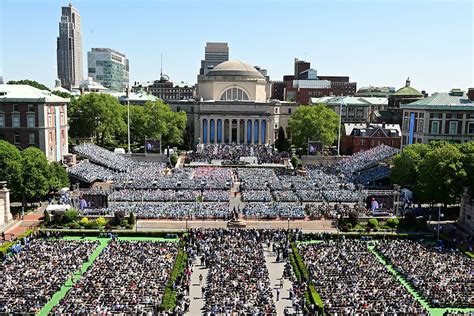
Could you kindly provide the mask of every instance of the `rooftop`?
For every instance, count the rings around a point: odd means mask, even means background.
[[[71,100],[64,98],[55,95],[49,91],[43,90],[38,89],[29,85],[18,85],[0,84],[0,102],[37,102],[44,103],[42,102],[55,103],[67,103]]]
[[[212,69],[209,72],[205,77],[220,76],[237,76],[242,77],[248,79],[265,79],[265,77],[253,66],[249,64],[242,61],[236,60],[232,60],[230,61],[226,61],[217,65]]]
[[[401,105],[401,108],[404,109],[419,108],[432,109],[464,109],[474,110],[474,101],[469,99],[466,93],[459,91],[453,91],[449,93],[435,93],[430,96],[405,105]]]

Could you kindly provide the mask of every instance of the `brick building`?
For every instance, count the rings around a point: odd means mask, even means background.
[[[68,126],[67,107],[69,100],[57,96],[48,91],[40,90],[28,85],[0,85],[0,138],[5,140],[21,148],[32,146],[40,148],[45,154],[49,161],[61,161],[64,155],[68,153]]]
[[[341,141],[341,152],[345,155],[351,155],[358,152],[368,150],[379,145],[384,144],[396,148],[401,148],[401,130],[399,124],[354,124],[348,123],[344,125],[344,132]]]
[[[319,76],[316,70],[310,67],[310,63],[308,62],[295,59],[294,66],[294,75],[288,75],[283,77],[283,84],[284,90],[282,96],[281,91],[281,83],[277,82],[274,83],[272,89],[273,95],[276,99],[288,101],[293,101],[299,104],[309,104],[310,98],[313,97],[336,96],[347,96],[356,94],[357,84],[354,82],[350,82],[349,76]]]
[[[160,80],[156,80],[152,82],[143,82],[145,83],[136,82],[132,88],[132,92],[138,92],[142,91],[152,95],[165,101],[184,100],[188,100],[194,98],[196,93],[195,87],[193,85],[183,82],[176,83],[169,80],[169,77],[164,74],[160,76]]]
[[[432,141],[448,141],[454,143],[463,143],[469,141],[474,141],[474,88],[470,88],[467,94],[459,89],[453,89],[448,93],[435,93],[430,96],[408,104],[404,104],[400,106],[403,116],[402,130],[403,134],[403,146],[415,143],[428,143]]]

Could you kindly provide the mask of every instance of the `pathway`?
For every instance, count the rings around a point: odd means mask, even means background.
[[[374,246],[369,246],[370,251],[375,255],[380,262],[384,264],[387,269],[395,276],[399,283],[401,283],[414,298],[428,311],[430,315],[435,316],[441,316],[447,311],[455,311],[467,313],[470,312],[474,312],[474,309],[466,308],[431,308],[428,303],[411,285],[402,275],[395,270],[393,266],[386,261],[377,251],[375,251]]]
[[[94,251],[90,256],[88,261],[84,263],[80,269],[74,272],[73,280],[69,279],[63,285],[59,291],[55,293],[45,306],[41,309],[38,315],[41,316],[45,316],[49,314],[52,308],[58,304],[61,299],[65,297],[67,293],[71,288],[80,278],[93,263],[107,245],[110,240],[109,238],[86,237],[84,240],[99,240],[100,244]],[[72,237],[68,238],[63,239],[78,240],[81,237]]]
[[[266,245],[262,245],[264,252],[266,264],[269,273],[270,283],[273,290],[273,299],[275,303],[276,307],[277,315],[284,315],[284,311],[285,307],[286,307],[291,315],[296,312],[293,310],[291,301],[289,297],[289,290],[291,287],[291,282],[287,279],[283,279],[283,287],[280,291],[279,300],[276,300],[276,289],[280,288],[280,284],[284,269],[285,262],[276,262],[276,253],[272,252]]]
[[[198,259],[193,262],[193,269],[191,277],[191,281],[190,294],[188,297],[190,301],[190,306],[189,311],[185,314],[190,315],[203,315],[202,310],[204,306],[205,301],[202,297],[201,287],[199,283],[199,275],[202,274],[203,278],[202,285],[205,286],[207,282],[208,269],[200,265],[200,259],[199,261],[200,256],[197,256]]]

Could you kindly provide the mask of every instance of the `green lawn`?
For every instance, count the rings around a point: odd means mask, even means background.
[[[93,263],[110,241],[110,238],[89,237],[71,236],[66,236],[61,239],[68,240],[78,240],[99,241],[100,245],[96,248],[89,258],[89,260],[82,265],[81,269],[74,272],[74,276],[72,282],[69,278],[57,293],[56,292],[53,296],[48,302],[40,311],[38,315],[41,316],[46,316],[50,313],[51,309],[59,303],[61,299],[65,297],[67,293],[74,284],[79,281],[81,277]],[[179,238],[171,239],[152,237],[119,237],[118,240],[131,241],[139,241],[174,242],[178,242]]]

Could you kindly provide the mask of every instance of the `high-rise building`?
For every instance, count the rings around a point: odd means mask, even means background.
[[[62,7],[62,12],[61,19],[59,23],[59,36],[57,39],[57,65],[58,77],[61,81],[61,86],[69,90],[79,84],[83,78],[83,63],[82,40],[81,26],[80,19],[80,14],[70,3],[69,6]]]
[[[124,54],[108,48],[93,48],[88,54],[88,77],[91,77],[95,81],[112,90],[117,91],[125,91],[129,86],[129,61]]]
[[[205,49],[205,59],[201,61],[200,75],[206,75],[209,71],[211,69],[215,66],[221,63],[229,60],[229,50],[228,43],[216,42],[207,42]]]

